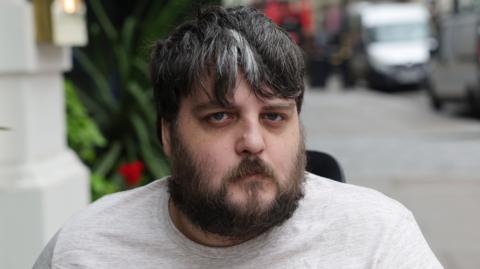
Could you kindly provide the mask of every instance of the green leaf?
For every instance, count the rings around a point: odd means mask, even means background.
[[[117,37],[117,32],[114,27],[100,2],[101,1],[95,0],[89,0],[93,12],[96,16],[103,30],[107,36],[110,40],[111,41],[115,41]]]
[[[143,160],[144,160],[147,167],[153,174],[156,178],[159,178],[167,175],[170,174],[170,167],[168,162],[165,156],[155,154],[153,148],[147,145],[141,143],[140,147]]]
[[[137,20],[133,17],[128,17],[125,21],[122,28],[122,42],[123,46],[128,53],[132,53],[132,44],[134,41],[134,35],[137,23]]]
[[[77,94],[85,105],[85,106],[89,112],[93,115],[99,126],[105,126],[109,122],[112,117],[112,111],[107,108],[106,106],[102,106],[95,97],[96,96],[91,96],[86,93],[82,91],[78,91]]]
[[[177,0],[173,1],[170,1],[159,10],[157,9],[151,9],[144,24],[143,31],[141,36],[141,40],[149,41],[150,42],[159,37],[163,37],[173,28],[175,23],[179,16],[191,7],[192,3],[191,1],[183,0]],[[149,27],[145,26],[149,25]]]
[[[115,46],[114,51],[118,68],[118,73],[120,77],[121,81],[123,85],[130,79],[129,72],[131,63],[130,65],[129,57],[124,47],[122,46],[117,46],[119,45]]]
[[[137,68],[135,69],[141,72],[140,73],[144,75],[146,79],[149,79],[149,66],[148,64],[143,58],[139,57],[134,57],[132,61],[133,61],[133,67]]]
[[[141,110],[143,115],[144,115],[148,122],[148,125],[152,126],[152,124],[155,125],[156,116],[156,112],[153,104],[152,99],[145,91],[141,89],[138,83],[132,81],[128,85],[127,90],[133,99],[133,100],[138,106],[139,110]],[[150,89],[150,93],[154,90]]]
[[[162,159],[162,154],[156,154],[155,149],[151,144],[151,136],[149,136],[148,131],[145,124],[141,118],[137,115],[133,114],[131,118],[132,123],[137,136],[139,139],[139,144],[141,152],[142,157],[146,164],[148,168],[156,177],[160,177],[169,174],[169,166],[164,157],[164,155]]]
[[[137,4],[133,12],[132,13],[135,18],[140,18],[144,12],[148,5],[148,4],[152,2],[151,0],[137,0]],[[161,1],[155,1],[158,2],[163,2]]]
[[[125,146],[127,161],[130,162],[137,160],[141,157],[139,157],[138,147],[134,140],[129,137],[125,137],[125,138],[123,141],[123,142]]]
[[[109,85],[107,80],[88,57],[86,54],[79,50],[77,50],[75,54],[76,58],[82,67],[85,71],[92,79],[96,87],[97,91],[94,91],[99,93],[100,100],[101,104],[106,105],[109,109],[114,110],[115,108],[113,97],[111,96],[110,89]]]
[[[97,174],[93,173],[91,176],[91,180],[92,200],[94,201],[102,197],[102,196],[116,192],[120,190],[119,186],[101,176]]]
[[[145,124],[142,118],[137,115],[139,114],[133,113],[130,116],[130,120],[134,128],[134,130],[138,138],[140,144],[149,144],[150,138],[148,134],[148,129]]]
[[[95,174],[100,175],[98,176],[104,177],[114,168],[120,156],[121,150],[122,150],[122,146],[120,142],[116,141],[110,146],[106,154],[104,154],[96,164],[93,170]]]
[[[65,93],[67,113],[67,133],[68,143],[78,154],[83,161],[90,163],[95,159],[95,148],[104,146],[106,142],[105,139],[99,130],[96,124],[89,116],[80,100],[76,94],[75,86],[70,81],[66,80],[64,84],[65,88]]]

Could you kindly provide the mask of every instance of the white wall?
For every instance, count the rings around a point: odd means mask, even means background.
[[[6,131],[0,129],[0,268],[18,269],[30,268],[43,247],[49,239],[71,214],[89,203],[89,172],[80,162],[74,153],[66,145],[65,116],[62,73],[70,68],[71,64],[69,48],[62,48],[49,45],[37,45],[35,41],[33,10],[29,1],[22,0],[1,0],[0,5],[0,126],[10,128]]]

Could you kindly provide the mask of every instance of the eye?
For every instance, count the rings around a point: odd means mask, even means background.
[[[232,113],[224,112],[216,112],[206,116],[206,121],[211,124],[216,125],[223,125],[228,123],[232,118],[233,120],[233,115]]]
[[[286,118],[282,115],[278,113],[265,113],[263,116],[264,119],[273,122],[279,122],[285,119]]]
[[[210,115],[210,119],[216,121],[221,121],[226,118],[226,113],[220,112],[216,112],[218,113],[213,113],[215,114]]]

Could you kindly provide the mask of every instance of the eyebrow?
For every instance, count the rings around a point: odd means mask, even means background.
[[[228,105],[223,105],[217,102],[212,101],[208,101],[206,102],[200,103],[196,105],[192,108],[192,112],[195,114],[200,113],[204,111],[216,109],[229,109],[227,110],[235,109],[236,106],[232,104]],[[266,104],[262,106],[262,110],[292,110],[296,105],[296,104],[293,100],[290,102],[274,102]]]
[[[276,103],[268,104],[263,107],[264,110],[289,110],[293,109],[296,105],[296,104],[293,100],[292,102],[284,103]]]
[[[192,108],[192,112],[196,114],[201,112],[204,111],[209,110],[222,108],[223,109],[232,109],[235,107],[232,105],[228,105],[226,106],[221,104],[217,102],[208,101],[208,102],[199,103]]]

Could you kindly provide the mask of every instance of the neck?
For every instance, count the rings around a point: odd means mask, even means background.
[[[170,198],[169,203],[169,214],[172,221],[178,230],[188,238],[196,243],[210,247],[227,247],[232,246],[248,241],[251,237],[241,240],[242,239],[234,239],[216,234],[210,233],[201,229],[195,225],[190,221],[186,215],[177,208],[172,200]]]

